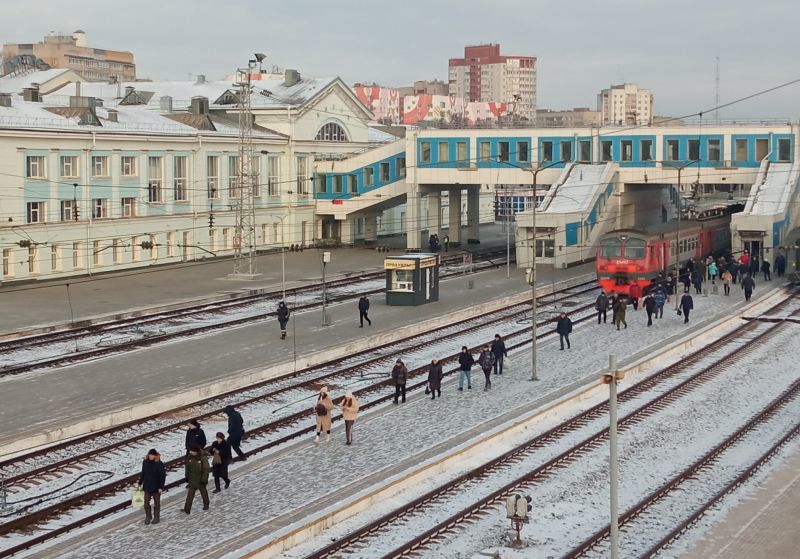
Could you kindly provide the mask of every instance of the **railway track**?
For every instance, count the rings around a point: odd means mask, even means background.
[[[134,426],[128,425],[27,455],[14,460],[0,463],[0,472],[19,471],[8,477],[7,483],[32,488],[37,482],[52,485],[51,479],[66,471],[75,476],[82,463],[96,463],[98,455],[114,453],[125,447],[133,457],[128,470],[137,471],[142,456],[149,446],[168,444],[157,442],[159,436],[169,433],[173,435],[173,447],[182,448],[180,427],[185,421],[168,420],[159,425],[160,416],[208,419],[218,415],[226,404],[234,404],[250,418],[247,405],[260,405],[274,408],[288,399],[296,400],[296,405],[282,407],[291,409],[283,416],[248,431],[248,439],[249,455],[264,452],[313,431],[312,423],[311,402],[304,397],[314,397],[321,384],[340,385],[352,378],[367,379],[367,385],[353,392],[363,401],[362,410],[387,403],[392,397],[386,389],[388,368],[400,352],[405,354],[420,346],[427,346],[438,337],[452,348],[454,336],[477,335],[485,340],[490,340],[498,324],[504,322],[512,326],[504,333],[511,349],[529,343],[531,329],[530,325],[529,304],[520,304],[501,311],[470,318],[456,327],[452,325],[418,336],[413,336],[363,353],[376,356],[365,361],[361,355],[263,383],[259,386],[215,397],[189,410],[185,408],[143,420],[144,424],[158,425],[133,435],[129,432]],[[124,474],[103,485],[0,524],[0,535],[34,529],[37,525],[116,493],[132,484],[138,476]],[[0,557],[5,557],[125,508],[129,501],[124,500],[78,521],[52,529],[6,551],[0,552]],[[594,282],[564,290],[559,296],[547,295],[548,304],[571,301],[583,294],[595,292]],[[418,379],[425,376],[428,368],[424,365],[410,370],[409,391],[419,389],[426,384]],[[104,436],[115,436],[116,441],[84,452],[75,452],[76,448]],[[37,465],[37,461],[56,454],[64,449],[68,456],[62,460]],[[576,310],[589,311],[583,320],[594,318],[592,297]],[[174,469],[182,465],[182,458],[166,461],[167,468]],[[550,319],[538,326],[538,338],[551,334],[543,331]],[[457,359],[457,355],[451,355],[441,361],[447,364]],[[140,453],[135,450],[136,444],[142,445]],[[452,375],[454,368],[445,372]]]
[[[308,554],[307,559],[349,557],[361,550],[370,550],[371,556],[388,558],[417,556],[461,527],[498,507],[506,496],[542,482],[559,470],[569,466],[588,453],[604,445],[608,434],[608,428],[590,429],[590,434],[545,462],[526,463],[533,455],[561,446],[594,424],[598,426],[607,421],[607,401],[589,409],[496,458],[468,471],[390,512],[345,535],[337,536],[336,541]],[[619,404],[642,403],[619,420],[620,429],[627,429],[671,405],[717,376],[726,368],[737,362],[787,323],[753,321],[741,326],[717,340],[620,393]],[[762,314],[769,315],[793,303],[793,295]],[[405,534],[394,539],[406,539],[400,546],[390,544],[392,531],[398,529]],[[483,495],[464,508],[464,495],[475,496]],[[499,480],[491,490],[484,488],[490,478]],[[417,535],[408,539],[409,532]],[[519,476],[519,470],[527,472]]]
[[[154,345],[179,338],[183,338],[258,322],[275,317],[276,313],[273,309],[282,298],[280,292],[243,296],[216,303],[164,311],[71,329],[67,331],[42,334],[0,342],[0,378],[23,374],[36,370],[73,364]],[[354,299],[363,294],[373,295],[385,291],[384,272],[372,272],[327,282],[328,304]],[[321,283],[287,290],[286,297],[295,312],[321,307]],[[477,271],[498,265],[494,259],[499,256],[499,250],[475,254]],[[459,275],[461,270],[448,270],[446,266],[453,266],[459,259],[452,258],[443,262],[442,279]]]

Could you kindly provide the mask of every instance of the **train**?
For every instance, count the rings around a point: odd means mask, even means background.
[[[731,243],[730,225],[732,216],[727,215],[700,220],[681,220],[679,232],[675,221],[659,224],[649,229],[620,229],[609,232],[600,238],[596,254],[596,271],[599,285],[605,292],[630,295],[630,286],[636,282],[644,293],[658,275],[675,266],[677,262],[683,263],[692,258],[704,258],[709,255],[719,255],[730,249]]]

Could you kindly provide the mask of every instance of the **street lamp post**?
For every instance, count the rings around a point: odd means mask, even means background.
[[[618,369],[616,355],[609,355],[609,368],[601,375],[601,382],[609,385],[609,450],[610,504],[610,559],[619,559],[618,508],[618,460],[617,437],[617,383],[625,377]]]
[[[675,290],[675,309],[678,310],[679,306],[679,302],[677,286],[678,280],[678,273],[680,269],[680,229],[682,209],[681,186],[682,181],[681,179],[682,171],[689,166],[700,161],[698,160],[689,160],[689,161],[681,165],[676,166],[678,175],[677,180],[676,205],[677,209],[675,252],[676,256],[675,268],[676,274],[673,287]]]

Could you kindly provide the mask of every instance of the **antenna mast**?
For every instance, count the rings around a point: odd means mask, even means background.
[[[720,107],[720,79],[719,60],[719,56],[716,56],[716,62],[715,85],[715,107]],[[719,123],[720,121],[720,113],[718,108],[715,111],[716,122]]]

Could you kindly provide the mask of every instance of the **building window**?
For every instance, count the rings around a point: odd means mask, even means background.
[[[546,162],[553,161],[553,142],[549,141],[542,142],[542,146],[541,161]]]
[[[39,272],[39,267],[37,257],[37,246],[32,246],[28,248],[28,260],[27,258],[28,266],[28,272],[32,274]]]
[[[44,222],[45,218],[45,202],[28,202],[27,205],[27,211],[26,213],[27,223],[39,223]]]
[[[175,156],[173,160],[174,173],[173,186],[174,199],[176,202],[183,201],[188,201],[188,191],[187,187],[188,175],[187,171],[188,167],[187,160],[187,156]]]
[[[267,156],[267,171],[268,193],[269,196],[277,196],[280,194],[279,187],[279,158],[276,156]]]
[[[230,228],[223,228],[222,232],[223,242],[223,250],[228,250],[232,248],[231,239]]]
[[[118,264],[122,262],[122,247],[121,243],[119,239],[114,239],[112,242],[113,263]]]
[[[694,161],[698,161],[700,158],[700,139],[688,139],[688,152],[689,160]]]
[[[787,138],[780,138],[777,140],[778,152],[778,161],[785,162],[791,161],[791,140]]]
[[[78,156],[62,156],[60,159],[60,171],[61,177],[66,178],[76,178],[79,176],[78,171]]]
[[[322,126],[316,135],[315,140],[319,141],[348,142],[348,137],[343,127],[336,123],[331,122]]]
[[[370,167],[366,167],[364,170],[364,179],[366,187],[370,187],[374,185],[374,168]]]
[[[93,266],[101,266],[102,264],[103,253],[101,252],[100,241],[93,241]]]
[[[167,257],[174,257],[174,233],[169,232],[166,233],[166,237]]]
[[[380,181],[385,183],[390,181],[390,166],[388,162],[381,162],[380,165]]]
[[[479,144],[479,160],[484,162],[491,161],[491,146],[490,142],[486,141],[480,141]]]
[[[137,156],[122,156],[121,161],[121,173],[123,177],[134,177],[138,176],[137,161]]]
[[[317,193],[327,193],[327,176],[322,174],[316,176],[316,183]]]
[[[613,160],[613,145],[611,141],[601,141],[601,161],[606,162]]]
[[[592,158],[591,151],[591,140],[579,140],[579,161],[584,162],[590,162]]]
[[[61,221],[70,221],[77,220],[77,200],[61,200],[60,205]]]
[[[640,140],[640,157],[641,161],[653,161],[653,141],[648,139],[649,140]]]
[[[301,195],[306,195],[308,191],[307,186],[309,179],[309,158],[306,156],[299,156],[296,158],[297,168],[297,174],[296,178],[297,188],[297,193]]]
[[[83,269],[83,256],[81,250],[81,243],[73,243],[72,248],[72,264],[74,270]]]
[[[122,217],[136,217],[136,199],[132,197],[121,198],[121,210]]]
[[[555,247],[555,239],[536,239],[536,257],[545,257],[550,258],[554,257]]]
[[[109,169],[109,156],[92,156],[92,178],[106,178],[110,176]]]
[[[735,140],[735,161],[748,161],[748,140],[744,138],[740,138]]]
[[[349,175],[348,174],[349,193],[353,194],[357,194],[358,192],[358,186],[357,175],[353,174]]]
[[[398,157],[396,160],[396,166],[398,178],[402,179],[406,177],[406,157]]]
[[[763,160],[767,156],[769,149],[769,142],[767,138],[757,138],[755,142],[756,156],[756,160],[759,161]]]
[[[520,162],[526,162],[530,161],[529,148],[529,142],[525,141],[517,142],[517,160]]]
[[[207,193],[208,199],[219,199],[219,156],[207,156]]]
[[[467,146],[467,142],[463,141],[456,141],[456,164],[461,167],[469,166],[469,160]]]
[[[132,236],[131,239],[132,261],[136,262],[140,261],[141,257],[141,246],[140,241],[138,236]]]
[[[164,201],[163,196],[163,157],[148,157],[148,202],[153,203],[160,203]]]
[[[240,180],[242,179],[243,169],[240,168],[238,156],[228,156],[228,192],[230,198],[240,198]]]
[[[666,160],[671,161],[675,161],[679,160],[679,142],[676,138],[672,140],[667,140],[666,145]]]
[[[334,178],[334,193],[339,194],[343,193],[343,177],[340,175],[335,175]]]
[[[632,161],[633,157],[632,150],[632,140],[621,140],[621,161]]]
[[[505,141],[498,142],[498,158],[500,162],[509,162],[510,158],[510,143]]]
[[[420,151],[420,163],[431,163],[431,142],[421,142]]]
[[[10,249],[3,249],[3,277],[12,277],[14,268],[13,267],[13,251]]]
[[[154,260],[158,260],[158,250],[157,235],[150,235],[149,240],[151,244],[150,254],[150,258]]]
[[[722,154],[721,145],[721,140],[717,139],[708,139],[708,160],[717,162],[721,161]]]
[[[107,199],[93,199],[92,204],[93,211],[92,215],[94,219],[102,219],[108,217],[108,208]]]
[[[561,161],[573,161],[572,146],[572,141],[562,141],[560,144]]]
[[[437,146],[438,150],[438,163],[445,163],[449,161],[449,144],[446,142],[439,142]]]
[[[28,156],[26,159],[26,177],[31,178],[45,178],[46,174],[46,160],[45,156]]]

